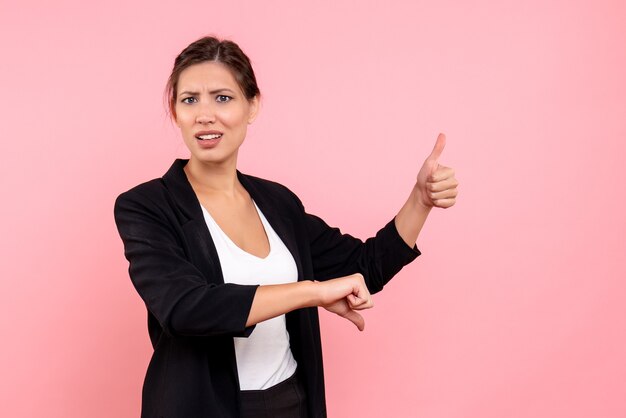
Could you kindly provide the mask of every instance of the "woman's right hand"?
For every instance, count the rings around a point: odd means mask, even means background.
[[[327,310],[353,322],[361,332],[363,331],[365,323],[363,317],[356,311],[373,307],[373,301],[365,282],[362,274],[357,273],[351,275],[319,282],[315,281],[318,287],[319,295],[319,306]]]

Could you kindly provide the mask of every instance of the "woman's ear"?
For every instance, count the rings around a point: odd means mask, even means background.
[[[250,106],[249,113],[248,124],[251,124],[256,118],[260,110],[261,105],[260,101],[260,97],[261,96],[257,95],[255,97],[250,100],[249,101]]]

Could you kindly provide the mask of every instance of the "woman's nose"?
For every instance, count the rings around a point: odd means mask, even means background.
[[[199,112],[196,119],[197,123],[211,123],[215,122],[215,113],[213,108],[209,105],[202,105],[204,106],[200,106]]]

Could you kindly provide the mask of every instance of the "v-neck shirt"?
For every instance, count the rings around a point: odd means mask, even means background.
[[[221,228],[206,209],[202,206],[205,221],[216,247],[225,283],[270,285],[297,282],[297,266],[292,255],[253,200],[255,208],[260,218],[270,245],[270,252],[266,257],[262,258],[247,252],[235,244]],[[255,390],[266,389],[285,380],[295,372],[297,365],[290,348],[285,314],[259,323],[248,337],[234,337],[237,366],[241,390]]]

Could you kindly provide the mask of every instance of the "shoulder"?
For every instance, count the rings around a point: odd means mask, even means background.
[[[168,192],[162,178],[156,178],[137,185],[119,194],[116,198],[114,204],[114,213],[116,217],[123,212],[135,212],[150,213],[153,215],[159,215],[167,205],[163,205],[170,200]]]
[[[119,194],[115,202],[141,202],[161,204],[173,201],[176,196],[180,195],[193,194],[191,187],[188,183],[184,171],[184,167],[188,160],[180,159],[176,159],[163,176],[152,179],[139,184]]]
[[[156,178],[137,185],[121,193],[117,196],[116,201],[131,201],[135,200],[156,199],[166,193],[166,189],[162,178]]]

